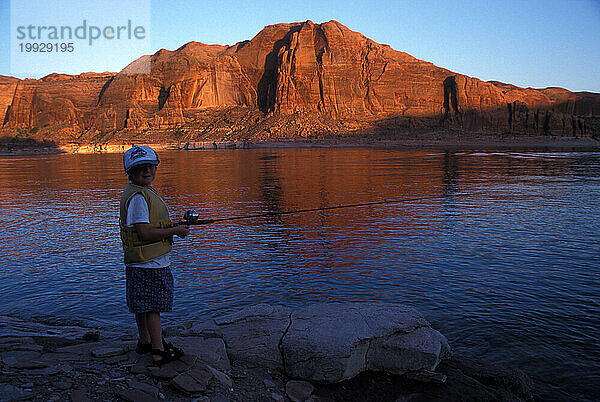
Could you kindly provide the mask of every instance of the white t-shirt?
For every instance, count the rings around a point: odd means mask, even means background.
[[[148,205],[143,195],[139,193],[135,193],[129,200],[127,211],[127,217],[126,226],[132,227],[137,223],[149,223],[149,212]],[[131,267],[154,268],[162,268],[170,266],[170,260],[169,253],[152,260],[144,262],[133,263],[126,265]]]

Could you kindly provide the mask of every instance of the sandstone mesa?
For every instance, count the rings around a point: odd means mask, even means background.
[[[0,76],[0,115],[3,119],[1,130],[4,136],[24,135],[41,140],[102,144],[135,141],[271,140],[281,138],[302,138],[323,135],[358,135],[368,133],[388,133],[401,128],[451,127],[466,131],[596,138],[600,135],[600,94],[582,92],[574,93],[560,88],[530,89],[493,81],[488,82],[452,72],[375,42],[335,21],[318,24],[307,22],[267,26],[252,39],[231,46],[209,45],[191,41],[174,51],[162,50],[135,60],[119,73],[84,73],[76,76],[52,74],[40,79],[20,79]],[[141,64],[148,62],[152,66],[149,74],[137,73]]]

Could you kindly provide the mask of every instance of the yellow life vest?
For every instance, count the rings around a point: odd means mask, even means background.
[[[133,184],[128,184],[121,198],[120,205],[120,232],[124,253],[124,261],[126,265],[128,264],[149,261],[166,254],[171,251],[173,241],[172,237],[153,242],[148,242],[142,241],[134,227],[127,227],[127,207],[132,196],[138,193],[142,194],[148,204],[150,225],[153,227],[164,228],[171,227],[172,225],[166,205],[157,193],[147,187],[138,186]]]

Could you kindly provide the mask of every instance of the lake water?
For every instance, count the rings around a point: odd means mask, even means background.
[[[600,392],[600,152],[445,152],[351,148],[347,149],[269,149],[162,152],[155,187],[168,203],[173,219],[181,218],[186,209],[196,209],[202,217],[215,218],[429,196],[422,200],[235,221],[195,227],[188,238],[177,241],[172,258],[176,288],[174,313],[164,315],[167,325],[219,315],[261,302],[281,304],[294,308],[325,301],[379,301],[404,303],[419,309],[435,328],[447,336],[455,352],[519,367],[537,381],[536,391],[542,399],[565,400],[595,399]],[[118,231],[118,201],[126,182],[120,154],[66,155],[0,157],[0,259],[0,314],[58,322],[131,329],[134,324],[125,304],[122,254]]]

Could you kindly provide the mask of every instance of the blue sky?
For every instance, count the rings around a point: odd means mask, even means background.
[[[254,37],[264,26],[278,23],[311,20],[317,23],[334,19],[376,41],[453,71],[486,80],[497,80],[525,87],[559,86],[574,91],[600,92],[600,0],[480,1],[341,1],[311,0],[300,2],[272,1],[222,1],[218,2],[150,0],[150,53],[163,48],[173,50],[192,40],[210,44],[230,45]],[[73,71],[117,71],[142,54],[129,54],[126,49],[115,49],[112,57],[83,58],[70,66]],[[11,21],[9,0],[0,0],[0,74],[39,78],[34,75],[10,74],[10,50]]]

